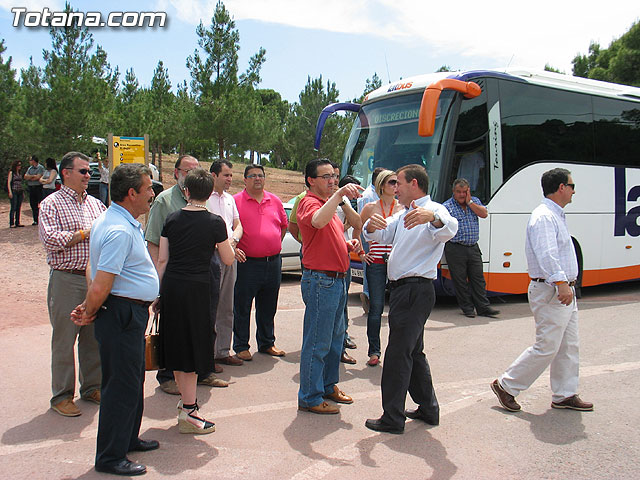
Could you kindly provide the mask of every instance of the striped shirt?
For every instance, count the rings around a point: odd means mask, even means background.
[[[545,279],[547,283],[552,284],[558,281],[566,281],[570,282],[576,280],[578,273],[578,265],[574,246],[567,226],[564,209],[546,197],[539,206],[533,210],[527,227],[526,234],[525,252],[527,260],[529,277]]]
[[[75,269],[82,270],[86,269],[89,257],[89,238],[70,247],[66,247],[77,230],[90,230],[94,220],[101,215],[107,208],[97,199],[84,192],[81,196],[69,187],[62,185],[61,189],[45,198],[40,205],[39,228],[39,235],[47,254],[47,262],[52,269]]]

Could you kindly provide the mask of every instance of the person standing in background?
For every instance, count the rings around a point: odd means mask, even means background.
[[[100,174],[99,198],[105,205],[109,206],[109,170],[108,161],[103,161],[101,158],[101,154],[98,150],[96,153],[96,158],[98,162],[98,166]]]
[[[23,227],[25,226],[20,223],[21,207],[23,200],[24,193],[23,186],[23,177],[21,169],[22,164],[20,160],[17,160],[12,163],[7,179],[7,189],[10,202],[10,214],[9,218],[10,224],[10,228]]]
[[[46,198],[47,196],[56,191],[56,181],[58,177],[58,172],[56,164],[54,158],[48,157],[45,162],[46,170],[44,174],[39,181],[43,185],[43,190],[42,199]]]
[[[46,171],[43,166],[39,164],[38,159],[34,154],[29,159],[29,163],[30,165],[23,178],[27,181],[27,188],[28,186],[30,204],[32,211],[33,220],[32,225],[38,225],[39,209],[39,205],[42,199],[43,188],[41,183],[39,181]]]

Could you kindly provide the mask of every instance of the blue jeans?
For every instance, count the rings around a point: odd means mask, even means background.
[[[333,389],[339,378],[339,368],[344,338],[344,307],[346,299],[345,279],[333,278],[319,272],[308,270],[304,270],[301,282],[302,297],[306,307],[304,316],[303,337],[300,365],[300,387],[298,395],[298,402],[300,406],[311,407],[321,404],[324,396],[333,393]]]
[[[381,351],[380,342],[381,317],[384,309],[385,301],[385,291],[387,280],[387,264],[382,264],[373,263],[367,266],[366,272],[369,288],[369,293],[370,307],[367,320],[368,356],[375,355],[380,356]]]
[[[108,206],[108,202],[109,184],[107,183],[100,182],[99,187],[99,198],[102,203],[107,206]]]
[[[348,313],[348,296],[350,285],[352,278],[351,270],[350,267],[347,271],[347,275],[345,278],[345,289],[346,293],[344,311],[344,317],[345,331],[344,338],[345,336],[344,342],[350,340],[348,332],[348,326],[349,322]],[[345,351],[345,347],[343,345],[343,352]]]

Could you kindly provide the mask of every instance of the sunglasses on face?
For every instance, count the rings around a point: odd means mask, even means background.
[[[90,173],[90,169],[82,168],[84,169],[79,169],[74,171],[76,171],[80,173],[81,175],[85,175],[89,173]],[[75,170],[72,168],[67,168],[67,170],[71,170],[73,171]]]
[[[393,180],[388,180],[387,183],[388,185],[395,186],[397,185],[397,180],[395,179],[391,179]]]
[[[250,174],[249,176],[248,174],[246,178],[251,179],[256,179],[254,178],[263,179],[265,178],[265,175],[263,174]]]

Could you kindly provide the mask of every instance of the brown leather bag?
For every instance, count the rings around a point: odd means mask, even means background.
[[[158,370],[160,367],[160,337],[158,331],[158,313],[155,313],[148,333],[145,334],[145,370],[149,371],[154,370]]]

